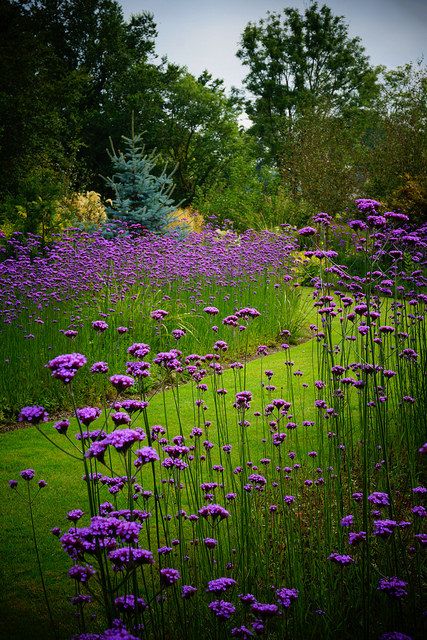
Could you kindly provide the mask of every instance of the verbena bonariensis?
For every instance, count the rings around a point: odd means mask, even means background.
[[[260,340],[273,342],[284,325],[290,326],[298,340],[299,324],[298,303],[301,295],[291,278],[295,264],[292,252],[297,243],[288,234],[272,232],[219,235],[211,230],[182,239],[172,236],[120,236],[113,240],[105,239],[100,233],[90,234],[75,230],[47,247],[41,247],[39,237],[16,234],[6,242],[4,260],[0,264],[0,308],[2,316],[0,355],[5,366],[0,376],[0,394],[3,417],[15,416],[21,405],[33,402],[39,392],[32,372],[43,364],[50,352],[59,353],[68,349],[81,352],[92,360],[106,361],[114,368],[123,366],[119,357],[125,337],[129,335],[138,341],[149,341],[155,351],[169,348],[171,335],[189,351],[208,349],[215,326],[211,316],[203,309],[218,307],[224,317],[231,315],[236,307],[250,309],[256,305],[262,314],[256,331],[248,328],[244,316],[229,337],[229,358],[240,357],[248,344],[253,350]],[[80,393],[86,389],[86,401],[98,400],[103,391],[99,379],[84,375],[79,377]],[[51,409],[62,408],[67,396],[47,392],[42,401]],[[22,385],[11,381],[22,378]]]
[[[59,447],[82,461],[88,500],[68,513],[69,528],[52,530],[70,560],[69,579],[76,585],[72,602],[79,612],[79,639],[229,637],[248,638],[257,635],[274,638],[422,638],[422,554],[427,538],[422,526],[427,512],[422,502],[427,492],[420,480],[422,458],[425,454],[426,350],[424,277],[426,228],[408,231],[405,220],[388,212],[380,216],[373,201],[359,203],[360,221],[351,223],[355,247],[366,259],[365,275],[355,277],[335,260],[337,256],[325,244],[331,219],[320,213],[312,220],[315,233],[303,231],[302,237],[319,262],[319,275],[313,283],[313,298],[319,321],[313,324],[313,366],[308,370],[295,368],[290,342],[282,342],[284,365],[278,369],[265,368],[268,346],[259,344],[260,387],[248,389],[247,363],[233,362],[228,377],[223,371],[230,337],[240,321],[255,327],[260,320],[256,306],[237,308],[225,316],[213,305],[205,305],[205,314],[219,319],[209,352],[184,354],[171,339],[167,349],[156,351],[151,344],[126,342],[123,357],[128,359],[126,373],[107,372],[108,362],[84,363],[86,356],[74,352],[49,361],[48,368],[73,398],[73,386],[86,367],[92,367],[92,376],[102,376],[110,392],[101,417],[100,407],[76,407],[73,425],[66,418],[49,427],[45,409],[39,405],[22,409],[21,416]],[[162,383],[164,414],[150,413],[151,397],[149,379],[155,370]],[[97,611],[108,631],[95,630],[89,612]],[[190,388],[191,408],[183,407],[183,380]],[[20,492],[21,480],[10,488]],[[285,327],[283,339],[291,338]]]

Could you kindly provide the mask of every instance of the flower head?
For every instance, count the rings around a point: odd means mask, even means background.
[[[171,586],[177,582],[181,578],[181,574],[178,570],[171,568],[164,568],[160,570],[160,577],[161,583],[165,586]]]
[[[87,359],[84,355],[77,353],[73,353],[71,354],[66,354],[60,355],[48,362],[47,367],[52,371],[52,377],[56,378],[67,384],[73,379],[79,369],[87,363]]]
[[[214,613],[219,620],[224,621],[228,620],[235,612],[236,609],[232,603],[222,600],[217,600],[212,602],[208,605],[210,610]]]
[[[43,406],[27,406],[22,408],[20,412],[18,417],[18,421],[24,422],[28,422],[32,424],[38,424],[42,422],[47,422],[49,417],[47,412]]]

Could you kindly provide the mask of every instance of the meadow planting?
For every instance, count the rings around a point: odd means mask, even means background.
[[[5,532],[2,543],[7,562],[2,618],[7,638],[106,640],[222,638],[419,640],[425,634],[425,486],[427,366],[425,306],[427,226],[415,227],[403,213],[382,212],[380,203],[362,198],[346,224],[358,272],[343,251],[330,215],[319,212],[305,228],[237,234],[209,229],[186,236],[143,234],[126,230],[115,235],[69,230],[45,247],[39,237],[16,234],[3,242],[0,297],[2,314],[0,395],[3,424],[24,427],[0,434],[5,470]]]

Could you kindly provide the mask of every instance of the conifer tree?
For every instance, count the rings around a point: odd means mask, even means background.
[[[109,152],[114,171],[113,177],[104,179],[113,192],[114,197],[106,211],[109,218],[122,221],[128,225],[141,225],[144,229],[156,233],[162,233],[173,219],[172,213],[178,208],[171,197],[174,187],[172,176],[174,171],[168,174],[165,167],[159,176],[153,173],[158,165],[158,156],[155,151],[146,155],[141,134],[135,135],[132,124],[132,133],[130,138],[123,136],[126,151],[117,153],[112,144],[112,152]]]

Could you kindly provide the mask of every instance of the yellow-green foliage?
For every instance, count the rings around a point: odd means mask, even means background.
[[[190,207],[185,208],[181,208],[176,210],[173,214],[174,221],[168,226],[172,228],[180,226],[184,226],[188,227],[191,231],[198,232],[202,232],[204,225],[204,219],[202,215],[199,211],[195,210]]]
[[[71,218],[86,226],[98,225],[107,220],[106,210],[103,204],[102,205],[100,194],[94,191],[88,191],[84,193],[76,192],[62,202],[60,206],[64,214],[64,218]]]
[[[319,273],[320,259],[314,256],[309,257],[305,256],[304,250],[298,252],[294,252],[295,275],[295,279],[305,285],[309,285],[311,283],[311,279]]]

